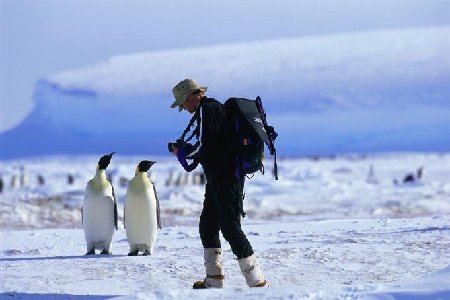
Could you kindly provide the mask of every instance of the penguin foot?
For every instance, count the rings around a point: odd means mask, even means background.
[[[113,254],[111,252],[105,249],[99,254]]]
[[[137,256],[139,252],[140,251],[137,250],[133,251],[129,253],[128,252],[128,256]]]
[[[94,255],[95,253],[95,249],[94,248],[90,250],[84,255]]]
[[[145,250],[142,255],[144,256],[148,256],[152,254],[148,251],[150,250]]]

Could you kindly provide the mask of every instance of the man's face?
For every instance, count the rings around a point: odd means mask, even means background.
[[[197,108],[201,98],[200,94],[190,94],[186,99],[181,105],[182,108],[192,114],[196,109]]]

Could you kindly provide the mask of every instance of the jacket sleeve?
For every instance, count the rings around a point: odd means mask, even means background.
[[[225,125],[225,114],[223,106],[220,102],[215,101],[215,102],[204,105],[200,107],[199,135],[198,142],[195,144],[193,149],[187,156],[188,159],[196,159],[201,161],[207,157],[210,156],[210,152],[217,146],[222,135],[223,130]]]

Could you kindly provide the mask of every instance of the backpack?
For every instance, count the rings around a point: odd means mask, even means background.
[[[274,145],[274,141],[278,135],[275,131],[273,127],[267,124],[266,114],[263,108],[261,98],[258,96],[256,100],[252,100],[243,98],[229,98],[224,104],[227,121],[232,143],[231,147],[234,155],[237,166],[235,174],[238,178],[240,174],[248,175],[260,171],[264,174],[264,166],[263,162],[264,156],[264,143],[268,147],[270,154],[274,156],[274,175],[276,180],[278,180],[277,164],[276,159],[276,150]]]

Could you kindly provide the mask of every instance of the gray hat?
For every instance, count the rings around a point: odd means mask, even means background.
[[[175,100],[171,105],[171,108],[179,107],[179,111],[183,110],[182,109],[181,105],[185,102],[187,97],[193,93],[199,90],[205,92],[207,91],[207,87],[201,87],[197,82],[192,79],[186,79],[181,81],[172,89],[172,90]]]

